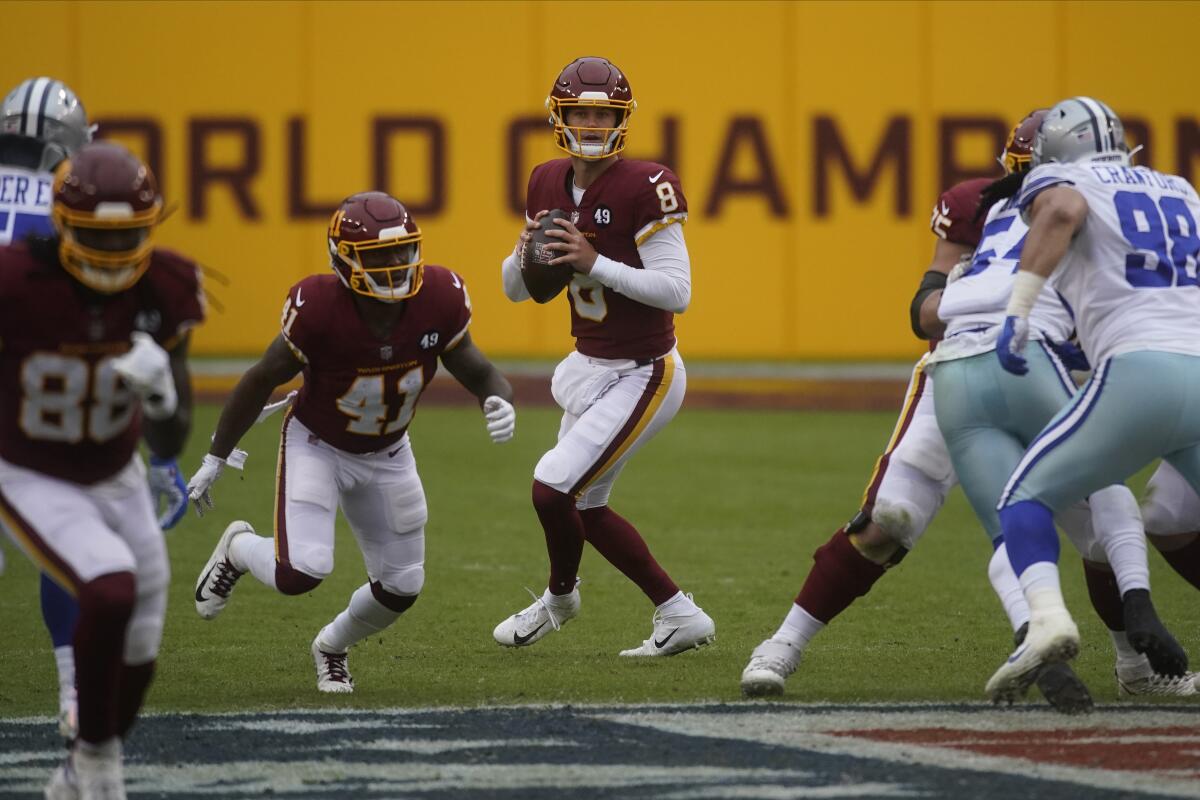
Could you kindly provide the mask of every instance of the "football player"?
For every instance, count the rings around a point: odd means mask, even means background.
[[[686,371],[676,347],[673,316],[686,310],[690,299],[690,260],[681,228],[687,217],[687,203],[677,176],[663,164],[621,158],[635,104],[628,79],[606,58],[581,57],[567,65],[556,78],[546,101],[556,146],[568,156],[538,165],[530,174],[526,202],[526,227],[502,267],[504,292],[515,303],[531,297],[522,277],[522,251],[546,209],[565,209],[569,218],[556,220],[562,229],[548,231],[554,263],[575,271],[567,292],[575,349],[556,367],[551,392],[564,411],[556,445],[542,456],[534,471],[532,502],[543,529],[550,562],[549,584],[531,605],[501,622],[493,632],[497,643],[510,647],[530,646],[578,615],[580,606],[577,574],[585,541],[589,543],[646,595],[654,607],[651,636],[638,646],[622,651],[621,656],[669,656],[713,642],[716,626],[655,560],[638,530],[608,506],[613,485],[627,461],[675,416],[685,395]]]
[[[999,503],[999,517],[1011,560],[1032,613],[1028,638],[988,681],[987,693],[1000,700],[1020,693],[1029,676],[1045,664],[1068,660],[1079,651],[1079,634],[1060,593],[1053,514],[1102,487],[1122,481],[1155,458],[1164,457],[1195,490],[1200,488],[1200,423],[1194,403],[1200,392],[1200,297],[1196,294],[1200,198],[1186,179],[1131,165],[1121,122],[1108,106],[1090,97],[1072,97],[1053,106],[1037,132],[1032,153],[1033,167],[1014,203],[1029,220],[1029,230],[995,351],[1003,368],[1019,376],[1030,371],[1025,347],[1030,337],[1030,314],[1047,281],[1075,312],[1080,344],[1096,368],[1088,382],[1037,436],[1009,478]],[[1187,655],[1167,641],[1142,641],[1169,676],[1186,674]]]
[[[58,80],[44,76],[25,80],[7,94],[0,108],[0,245],[32,236],[50,236],[53,232],[50,211],[54,168],[92,138],[95,127],[89,124],[84,106],[70,88]],[[71,644],[77,612],[75,599],[43,573],[41,584],[41,604],[44,621],[51,637],[59,679],[59,728],[64,738],[72,739],[76,733],[75,669]],[[163,506],[159,522],[165,530],[178,522],[187,509],[185,488],[174,457],[150,451],[148,478],[156,506]]]
[[[740,680],[744,695],[753,696],[783,693],[786,678],[795,670],[809,641],[904,557],[919,540],[957,481],[945,443],[937,426],[926,354],[915,366],[900,417],[868,483],[859,513],[813,554],[813,565],[779,630],[754,650]],[[982,235],[982,224],[976,213],[981,193],[993,180],[981,177],[956,184],[941,195],[931,218],[931,229],[937,237],[932,261],[910,306],[913,331],[922,338],[937,339],[946,328],[937,315],[938,303],[949,273],[976,249]],[[989,578],[1018,639],[1029,614],[1001,544],[989,562]],[[1066,666],[1041,672],[1038,684],[1052,703],[1072,712],[1091,705],[1086,688]],[[1019,172],[1027,165],[1036,122],[1027,117],[1011,131],[1001,161],[1006,173]]]
[[[1014,201],[999,196],[1017,191],[1023,170],[986,189],[980,211],[986,214],[983,237],[970,264],[944,289],[937,313],[946,326],[944,338],[926,362],[934,383],[936,418],[965,494],[993,543],[1002,541],[996,503],[1010,474],[1035,435],[1077,391],[1062,353],[1069,352],[1076,367],[1087,368],[1087,363],[1069,342],[1074,330],[1074,317],[1056,293],[1045,287],[1031,311],[1029,340],[1025,352],[1029,375],[1020,380],[1003,371],[993,355],[1028,230]],[[1159,621],[1150,599],[1146,543],[1133,496],[1123,484],[1099,488],[1084,502],[1063,510],[1057,520],[1082,554],[1089,573],[1103,570],[1118,584],[1116,624],[1107,619],[1107,601],[1096,605],[1111,630],[1118,657],[1116,670],[1119,686],[1126,687],[1140,680],[1152,683],[1153,694],[1195,694],[1192,676],[1165,674],[1170,665],[1160,654],[1179,655],[1179,645]],[[1036,131],[1046,112],[1040,109],[1029,117]],[[1031,683],[1037,673],[1026,674]]]
[[[78,735],[66,760],[53,774],[45,796],[124,798],[120,743],[133,724],[153,674],[164,621],[169,570],[163,538],[136,446],[143,434],[154,452],[174,458],[183,446],[190,425],[191,393],[186,358],[190,329],[204,317],[197,266],[177,254],[154,247],[153,234],[162,217],[163,202],[149,169],[119,144],[85,144],[56,172],[51,209],[56,234],[51,238],[31,238],[0,249],[0,380],[7,390],[0,392],[0,527],[43,571],[73,595],[79,605],[73,640],[78,696]]]
[[[210,450],[187,487],[199,513],[212,507],[210,490],[238,441],[254,423],[273,391],[303,371],[304,383],[282,423],[273,538],[258,536],[246,521],[233,521],[225,530],[196,582],[195,608],[203,619],[213,619],[223,610],[238,579],[248,571],[260,582],[288,596],[314,590],[333,569],[335,514],[340,506],[362,550],[368,580],[351,595],[348,607],[315,635],[310,647],[320,692],[353,692],[347,657],[349,646],[389,626],[416,601],[424,582],[426,502],[407,433],[419,398],[441,362],[480,402],[491,439],[498,443],[512,439],[515,423],[511,386],[474,344],[470,335],[471,305],[463,279],[447,268],[424,264],[421,231],[402,203],[383,192],[364,192],[345,199],[331,218],[327,239],[333,274],[307,276],[289,290],[283,308],[281,329],[260,360],[243,375],[221,413]]]

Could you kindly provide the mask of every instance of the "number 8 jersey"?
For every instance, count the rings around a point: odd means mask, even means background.
[[[1200,248],[1197,220],[1200,216],[1200,197],[1186,180],[1141,166],[1135,167],[1098,163],[1043,164],[1028,173],[1017,202],[1026,214],[1036,196],[1052,186],[1067,185],[1081,193],[1088,203],[1088,217],[1050,281],[1074,312],[1080,343],[1094,365],[1121,353],[1148,350],[1200,355],[1200,291],[1197,287],[1197,258]]]
[[[572,159],[564,158],[542,163],[531,172],[527,193],[527,216],[532,219],[539,210],[559,208],[569,211],[572,221],[599,254],[637,269],[644,268],[637,248],[660,228],[687,220],[687,202],[677,177],[670,169],[654,162],[619,159],[596,179],[577,204],[573,192]],[[586,356],[610,359],[645,359],[661,357],[675,346],[673,313],[628,298],[584,274],[576,274],[568,290],[576,349]]]
[[[292,408],[297,419],[323,441],[347,453],[371,453],[388,447],[401,440],[412,418],[418,398],[436,372],[440,355],[460,343],[471,320],[470,302],[463,279],[444,267],[426,265],[420,290],[404,302],[404,312],[387,337],[379,340],[369,329],[356,310],[352,293],[333,274],[309,276],[292,287],[283,307],[282,334],[298,359],[304,363],[304,383]]]

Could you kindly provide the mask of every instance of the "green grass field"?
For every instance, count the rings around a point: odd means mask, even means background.
[[[341,609],[365,576],[353,538],[339,521],[336,571],[310,596],[281,597],[246,576],[221,619],[205,623],[193,612],[193,581],[226,523],[242,517],[269,535],[273,495],[277,421],[257,427],[242,444],[252,454],[243,478],[229,470],[215,488],[216,511],[200,520],[191,514],[168,537],[174,577],[158,676],[148,702],[152,710],[239,710],[281,708],[731,700],[738,698],[738,677],[751,649],[778,625],[808,570],[812,551],[855,511],[871,467],[894,422],[892,414],[693,411],[686,408],[629,466],[617,484],[612,506],[639,526],[659,560],[718,622],[716,646],[670,659],[626,660],[616,654],[650,635],[652,607],[639,591],[589,549],[581,566],[583,613],[567,627],[531,649],[503,650],[490,637],[495,623],[530,602],[523,586],[542,589],[547,571],[543,540],[528,498],[533,464],[554,439],[558,416],[552,409],[522,409],[514,442],[503,447],[490,444],[476,409],[423,407],[413,425],[413,444],[430,505],[425,589],[420,600],[393,628],[352,650],[350,664],[358,686],[352,696],[319,695],[308,650],[315,632]],[[987,677],[1010,650],[1009,628],[985,578],[990,546],[957,490],[918,549],[815,641],[788,687],[787,701],[980,701]],[[53,661],[39,611],[36,573],[10,545],[8,567],[0,582],[0,615],[6,635],[0,715],[51,714],[57,706]],[[1115,699],[1111,644],[1087,603],[1078,557],[1064,544],[1064,585],[1085,640],[1077,667],[1099,702]],[[1195,595],[1152,551],[1151,566],[1157,603],[1164,618],[1195,657],[1200,658],[1200,608]],[[197,467],[219,408],[200,407],[192,444],[183,461],[185,473]]]

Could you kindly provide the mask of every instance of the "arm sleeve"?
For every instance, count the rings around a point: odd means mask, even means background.
[[[504,293],[512,302],[521,302],[531,297],[524,283],[521,272],[518,250],[515,246],[513,251],[502,261],[502,277]],[[526,215],[526,222],[532,221]]]
[[[690,275],[690,260],[680,223],[674,223],[657,230],[637,248],[644,268],[637,269],[603,256],[598,256],[590,274],[598,282],[635,301],[678,314],[685,311],[690,301],[691,282]]]

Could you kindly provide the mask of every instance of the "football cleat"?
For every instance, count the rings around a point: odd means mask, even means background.
[[[532,645],[552,631],[557,631],[570,620],[578,615],[580,607],[579,581],[577,577],[575,587],[568,595],[556,596],[551,595],[552,599],[547,601],[545,593],[540,597],[527,587],[525,588],[535,600],[532,604],[501,622],[493,631],[494,638],[500,645],[508,647],[520,647]]]
[[[1126,635],[1129,642],[1137,652],[1145,655],[1154,671],[1164,676],[1180,677],[1188,672],[1188,655],[1160,620],[1152,603],[1148,589],[1134,589],[1125,593],[1122,598]]]
[[[78,732],[78,712],[77,691],[73,687],[60,692],[60,698],[58,720],[58,729],[61,736],[69,742],[74,740]]]
[[[783,694],[786,680],[795,670],[802,656],[802,651],[791,643],[781,639],[769,638],[754,649],[741,677],[741,691],[745,697],[757,697]]]
[[[1182,676],[1169,676],[1156,672],[1144,656],[1138,663],[1125,667],[1119,665],[1113,670],[1117,680],[1119,697],[1152,696],[1196,696],[1199,692],[1196,683],[1200,678],[1200,673],[1186,673]]]
[[[1048,664],[1039,672],[1036,679],[1036,684],[1043,696],[1055,710],[1065,714],[1079,714],[1090,713],[1094,707],[1093,700],[1087,687],[1067,663]],[[1014,644],[1019,647],[1024,641],[1028,632],[1029,623],[1025,622],[1014,634]]]
[[[201,572],[197,581],[195,591],[195,605],[198,615],[207,620],[214,619],[224,608],[237,581],[244,573],[234,567],[229,558],[229,549],[233,538],[242,533],[254,533],[252,526],[247,522],[238,520],[229,524],[221,536],[210,558]]]
[[[46,788],[46,798],[66,798],[77,797],[81,800],[127,800],[123,776],[121,749],[119,740],[114,739],[97,751],[89,751],[76,747],[62,766],[52,775],[51,782]],[[70,777],[74,777],[76,794],[51,794],[51,788],[70,790]]]
[[[710,644],[715,640],[715,622],[702,610],[692,602],[687,613],[662,613],[656,609],[652,617],[653,629],[651,637],[643,642],[639,647],[621,651],[619,655],[629,657],[654,656],[669,656]],[[691,595],[687,595],[688,600],[691,601]]]
[[[43,797],[47,800],[78,800],[80,796],[78,778],[75,772],[73,761],[73,754],[69,754],[55,770],[43,791]]]
[[[992,676],[984,689],[994,703],[1011,703],[1025,694],[1047,664],[1069,661],[1078,654],[1080,641],[1077,627],[1064,607],[1038,614],[1031,622],[1027,637]]]
[[[321,692],[330,693],[353,693],[353,679],[348,669],[348,652],[335,652],[324,649],[320,644],[320,634],[312,641],[311,650],[317,672],[317,687]]]

